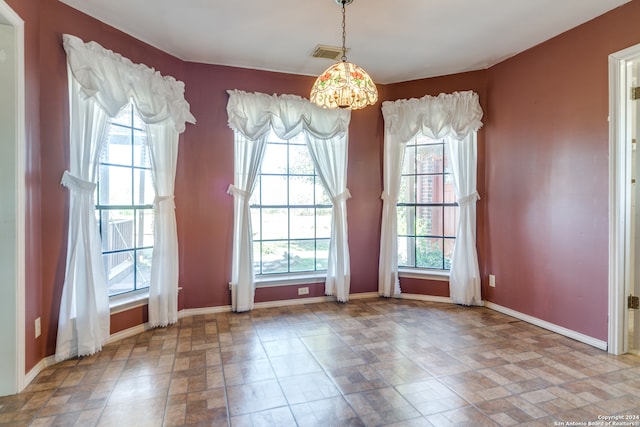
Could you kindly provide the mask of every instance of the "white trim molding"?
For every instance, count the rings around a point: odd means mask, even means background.
[[[55,359],[55,355],[51,355],[41,360],[26,374],[25,379],[25,384],[27,385],[31,383],[37,376],[41,372],[45,369],[58,363]]]
[[[332,296],[323,296],[319,297],[297,298],[294,299],[260,302],[254,304],[254,309],[265,308],[270,308],[318,303],[336,301],[336,297]],[[231,305],[227,305],[225,306],[208,307],[192,309],[184,309],[179,312],[179,318],[195,315],[217,314],[220,313],[231,312]],[[362,293],[350,294],[350,300],[354,300],[380,297],[377,292],[370,292],[368,293]]]
[[[147,323],[141,324],[110,335],[105,344],[106,345],[110,344],[123,339],[129,338],[140,333],[142,333],[152,329],[147,321]]]
[[[15,212],[15,243],[14,252],[15,260],[14,264],[15,318],[15,325],[9,325],[15,329],[15,377],[14,381],[16,393],[22,391],[29,383],[25,372],[26,344],[25,328],[26,324],[25,293],[25,251],[26,229],[25,223],[26,213],[26,186],[25,182],[26,170],[25,85],[25,67],[24,22],[20,17],[4,0],[0,0],[0,16],[14,29],[16,87],[14,108],[15,112]]]
[[[413,294],[401,293],[399,297],[400,299],[415,300],[419,301],[432,302],[443,303],[454,304],[450,297],[437,296],[418,294]]]
[[[437,281],[441,281],[448,282],[450,277],[449,271],[443,271],[423,269],[407,268],[400,268],[398,272],[400,279],[405,278],[419,279]]]
[[[517,311],[494,303],[485,301],[485,307],[501,313],[515,318],[553,332],[584,343],[605,351],[607,350],[607,342],[597,339],[575,331]]]
[[[631,173],[631,150],[626,129],[627,112],[626,103],[627,93],[625,87],[627,61],[640,57],[640,44],[609,55],[609,264],[608,287],[609,291],[608,312],[609,323],[608,332],[608,352],[615,354],[621,354],[626,352],[628,348],[626,333],[628,329],[628,319],[625,301],[630,274],[630,263],[627,259],[630,251],[630,243],[626,236],[630,233]]]

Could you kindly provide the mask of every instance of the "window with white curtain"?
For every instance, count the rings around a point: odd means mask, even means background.
[[[146,126],[131,102],[117,116],[109,120],[102,151],[99,158],[98,177],[95,195],[96,207],[96,218],[99,224],[102,244],[102,255],[108,286],[109,297],[146,288],[150,285],[151,266],[154,238],[154,201],[156,194],[153,186],[150,155],[147,143]]]
[[[449,147],[446,139],[434,139],[424,136],[417,136],[407,143],[404,155],[397,208],[398,228],[397,227],[398,266],[402,268],[411,268],[441,270],[450,270],[455,243],[455,236],[458,225],[459,212],[449,157]]]
[[[263,276],[283,274],[311,273],[326,270],[331,232],[332,204],[319,178],[308,148],[304,135],[300,133],[291,139],[287,140],[280,139],[274,132],[269,132],[262,164],[250,202],[252,228],[254,272],[256,276]]]

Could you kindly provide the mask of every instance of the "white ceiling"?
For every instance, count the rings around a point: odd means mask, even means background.
[[[375,82],[385,84],[486,68],[619,6],[631,0],[355,0],[346,10],[348,59],[367,70]],[[334,61],[312,58],[310,54],[317,44],[341,46],[341,7],[332,0],[60,0],[65,3],[168,53],[183,60],[308,75],[318,75]]]

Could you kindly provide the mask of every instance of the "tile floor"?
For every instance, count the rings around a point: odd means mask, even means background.
[[[242,426],[459,426],[552,426],[564,423],[598,421],[598,417],[618,415],[640,417],[640,357],[631,355],[615,356],[485,308],[465,308],[453,305],[401,300],[370,299],[352,301],[347,304],[325,303],[257,310],[241,314],[227,313],[186,317],[170,328],[153,330],[107,346],[94,356],[68,361],[43,370],[22,394],[0,398],[0,425],[65,426],[179,426],[183,425]],[[640,420],[631,418],[629,425],[640,425]]]

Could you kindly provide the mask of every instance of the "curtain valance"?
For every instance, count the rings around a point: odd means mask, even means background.
[[[289,139],[304,130],[317,138],[326,139],[347,133],[350,120],[350,110],[330,110],[324,109],[299,96],[291,95],[269,95],[261,93],[248,93],[237,90],[228,90],[229,97],[227,108],[229,126],[251,140],[257,140],[265,135],[272,129],[280,139]]]
[[[382,109],[387,135],[397,138],[403,142],[407,142],[420,133],[432,138],[441,138],[448,136],[460,140],[470,133],[481,129],[483,112],[480,106],[478,95],[472,91],[464,91],[447,94],[441,94],[436,97],[428,95],[418,99],[417,98],[383,102]]]
[[[149,124],[158,123],[171,118],[179,134],[185,130],[185,122],[195,123],[195,119],[189,110],[189,106],[184,97],[184,83],[170,76],[163,76],[157,71],[142,64],[135,64],[131,61],[95,42],[84,43],[80,38],[67,34],[63,34],[63,45],[66,52],[69,68],[85,94],[93,98],[112,118],[132,99],[144,121]]]

